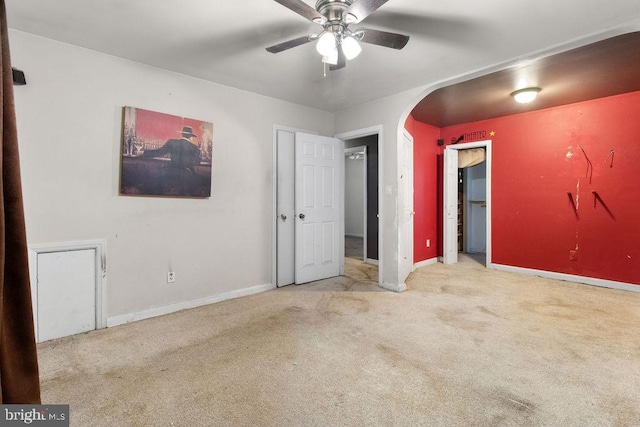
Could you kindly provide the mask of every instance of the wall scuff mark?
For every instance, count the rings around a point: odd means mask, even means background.
[[[585,178],[589,178],[589,182],[591,185],[593,174],[593,165],[589,158],[588,157],[585,150],[580,146],[578,146],[583,153],[587,162],[587,169],[586,173]]]
[[[598,192],[592,190],[592,194],[594,195],[594,209],[596,208],[597,202],[599,202],[611,218],[615,221],[616,221],[616,219],[614,215],[610,209],[608,207],[602,198],[598,193]]]
[[[610,149],[608,157],[605,159],[604,163],[606,163],[610,158],[611,160],[609,167],[612,168],[613,168],[613,163],[614,159],[615,151],[614,149]]]
[[[575,202],[573,198],[573,194],[571,192],[567,192],[568,197],[572,208],[576,217],[577,220],[578,218],[578,210]]]

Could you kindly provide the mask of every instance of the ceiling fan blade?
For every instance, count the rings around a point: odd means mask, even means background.
[[[324,24],[327,19],[313,8],[300,0],[274,0],[277,2],[307,19],[315,23]]]
[[[372,13],[375,11],[389,0],[356,0],[344,13],[343,17],[347,23],[359,23]]]
[[[271,53],[277,53],[296,47],[309,42],[313,39],[312,35],[307,35],[271,46],[266,48],[267,51]]]
[[[346,67],[346,58],[343,52],[341,47],[338,47],[338,60],[336,65],[330,65],[329,69],[332,71],[338,70],[343,68]]]
[[[359,41],[366,43],[372,44],[400,50],[405,47],[409,40],[409,36],[377,30],[369,29],[361,29],[356,32],[356,34],[363,34]]]

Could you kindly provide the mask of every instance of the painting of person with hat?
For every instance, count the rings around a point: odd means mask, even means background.
[[[133,154],[122,148],[121,165],[120,194],[141,196],[192,197],[210,197],[211,193],[212,143],[213,123],[130,107],[124,107],[123,116],[123,146],[126,146],[126,138],[131,134],[139,144]]]
[[[175,169],[179,169],[188,171],[195,173],[194,166],[200,163],[200,149],[194,142],[194,138],[198,136],[193,132],[192,126],[184,126],[181,131],[182,139],[169,139],[161,148],[153,150],[145,150],[143,155],[146,157],[160,157],[166,155],[170,155],[170,162],[168,167]]]

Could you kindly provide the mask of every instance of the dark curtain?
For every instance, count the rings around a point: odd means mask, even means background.
[[[40,404],[40,390],[31,298],[26,237],[20,175],[12,73],[7,30],[5,0],[0,0],[1,51],[2,69],[1,95],[2,121],[0,192],[2,203],[0,207],[0,395],[2,404]]]

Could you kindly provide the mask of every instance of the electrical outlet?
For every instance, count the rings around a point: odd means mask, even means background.
[[[176,279],[175,272],[173,271],[169,271],[167,274],[167,283],[174,283]]]
[[[569,253],[569,260],[572,261],[577,261],[578,257],[578,251],[576,250],[570,250]]]
[[[427,239],[426,242],[426,247],[429,248],[430,248],[430,239]]]

